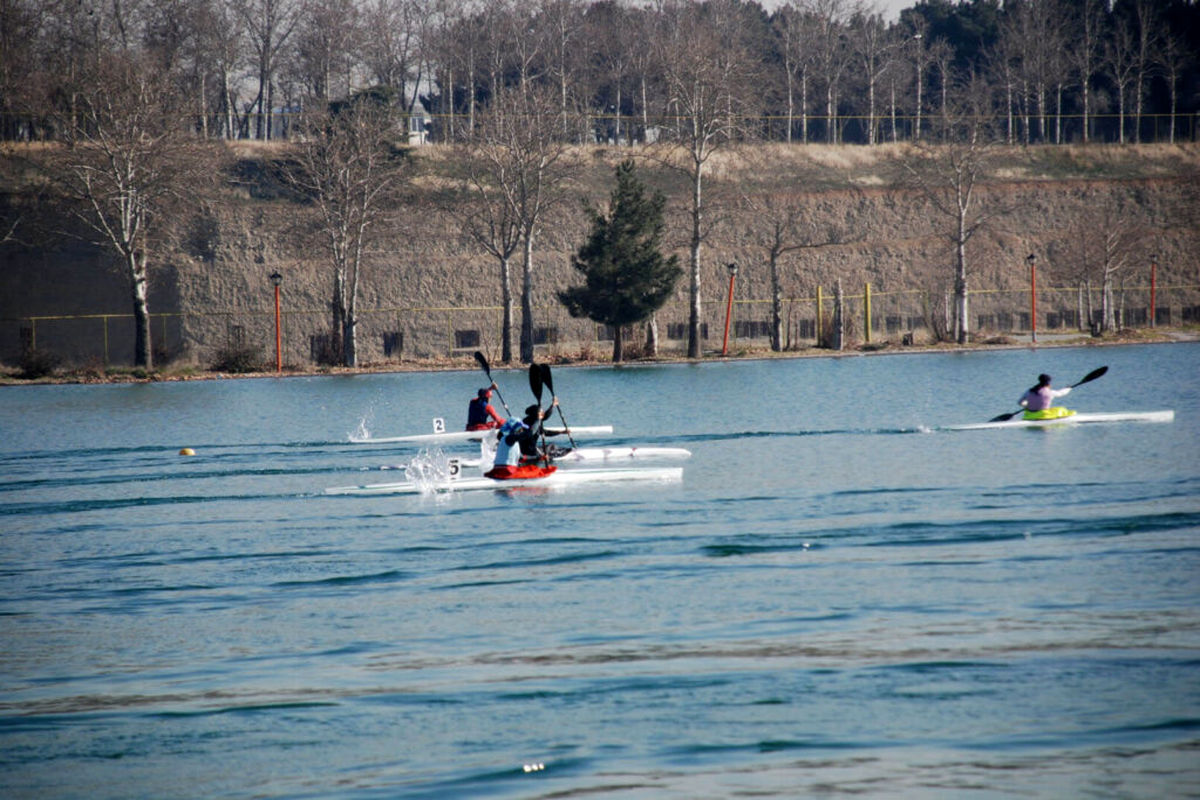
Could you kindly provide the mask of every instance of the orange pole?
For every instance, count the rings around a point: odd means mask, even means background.
[[[729,286],[727,304],[727,311],[724,329],[724,333],[722,355],[727,355],[727,350],[731,316],[733,290],[734,288],[735,273],[731,270],[729,280]]]
[[[281,373],[282,369],[281,329],[280,320],[280,285],[275,285],[275,321],[276,343],[276,351],[277,373]]]

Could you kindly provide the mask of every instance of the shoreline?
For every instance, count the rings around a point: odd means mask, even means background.
[[[775,352],[767,348],[741,348],[727,355],[713,354],[697,359],[680,356],[661,356],[650,358],[632,358],[615,364],[609,359],[573,358],[567,355],[553,355],[542,360],[553,367],[632,367],[674,364],[694,364],[751,360],[779,360],[813,358],[837,358],[936,353],[956,353],[1024,349],[1057,349],[1077,347],[1103,347],[1142,344],[1175,344],[1200,342],[1200,329],[1129,330],[1098,338],[1085,334],[1043,334],[1043,341],[1033,342],[1028,335],[993,337],[983,342],[960,345],[952,343],[897,345],[889,341],[876,344],[862,344],[839,351],[815,347]],[[15,368],[7,368],[0,375],[0,387],[52,385],[90,385],[306,377],[330,377],[379,374],[472,371],[480,369],[472,357],[436,358],[345,367],[314,365],[305,367],[285,366],[282,371],[227,372],[190,367],[169,368],[163,372],[124,367],[105,369],[85,368],[32,378],[19,377]],[[498,372],[524,368],[524,364],[493,363],[492,368]]]

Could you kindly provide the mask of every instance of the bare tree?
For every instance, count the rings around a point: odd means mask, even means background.
[[[1139,59],[1136,37],[1131,23],[1127,18],[1119,17],[1110,37],[1105,41],[1105,65],[1117,91],[1118,105],[1118,141],[1123,145],[1126,140],[1126,120],[1128,112],[1129,93],[1137,75]]]
[[[847,71],[854,56],[849,40],[850,34],[849,20],[856,9],[848,0],[809,0],[816,25],[814,42],[818,73],[824,83],[825,101],[826,141],[832,145],[840,140],[837,122],[837,112],[843,78]]]
[[[786,141],[791,143],[797,112],[800,119],[800,137],[802,142],[808,142],[808,95],[815,63],[815,50],[816,18],[803,6],[793,1],[781,7],[774,21],[775,29],[780,40],[786,103]]]
[[[1092,230],[1093,236],[1099,234],[1096,239],[1098,254],[1097,262],[1088,266],[1094,273],[1099,273],[1101,284],[1101,312],[1102,328],[1105,332],[1116,330],[1120,322],[1114,300],[1114,282],[1134,260],[1135,253],[1143,250],[1142,244],[1145,238],[1145,231],[1131,221],[1129,217],[1110,203],[1104,203],[1101,207],[1094,209]]]
[[[553,80],[558,89],[561,121],[560,135],[567,141],[579,133],[570,127],[578,118],[576,111],[578,100],[575,96],[579,70],[577,53],[579,40],[584,29],[584,11],[581,0],[540,0],[537,22],[542,37],[545,42],[545,58],[548,79]]]
[[[272,139],[271,124],[278,63],[285,48],[296,27],[299,11],[297,0],[239,0],[237,10],[248,33],[253,55],[253,65],[257,79],[257,94],[252,104],[255,109],[255,139]]]
[[[0,3],[0,138],[11,141],[31,138],[34,133],[33,120],[29,113],[32,102],[31,92],[40,72],[39,34],[45,22],[47,12],[43,5],[32,0],[6,0]]]
[[[456,219],[464,236],[496,260],[498,266],[502,309],[501,346],[503,364],[511,363],[513,356],[513,331],[514,305],[512,287],[511,262],[522,242],[522,229],[514,207],[502,183],[504,172],[496,169],[496,163],[486,158],[478,158],[472,150],[466,150],[463,160],[465,172],[462,191],[448,197],[444,210]]]
[[[600,110],[597,139],[610,140],[619,145],[624,141],[631,141],[633,136],[632,125],[625,126],[623,115],[625,105],[634,105],[635,93],[625,93],[637,59],[637,46],[633,37],[628,34],[634,23],[634,12],[630,9],[614,3],[595,6],[589,10],[587,17],[588,28],[583,38],[588,41],[592,65],[592,95]]]
[[[129,282],[135,325],[134,365],[149,368],[153,366],[148,299],[151,267],[168,232],[172,215],[166,210],[186,192],[193,198],[201,183],[194,158],[196,146],[189,142],[177,115],[177,96],[163,79],[159,64],[125,54],[105,56],[92,63],[71,87],[69,104],[56,110],[54,118],[64,146],[51,152],[48,164],[52,178],[68,198],[68,211],[98,243],[116,255]]]
[[[219,135],[227,139],[236,139],[241,133],[238,106],[238,77],[246,65],[246,52],[247,34],[244,18],[240,11],[241,0],[201,0],[195,12],[197,58],[208,62],[208,68],[213,74],[217,92],[215,107]]]
[[[678,2],[668,5],[663,45],[664,75],[669,98],[667,111],[663,118],[668,155],[660,157],[660,162],[687,175],[691,183],[690,204],[688,357],[701,357],[701,252],[709,227],[706,215],[709,211],[703,191],[706,169],[712,156],[738,138],[743,132],[735,127],[741,118],[730,109],[741,109],[749,73],[749,59],[736,32],[718,12],[716,5],[704,8]],[[682,159],[672,157],[682,153]]]
[[[456,138],[469,139],[476,127],[475,121],[482,60],[487,32],[471,15],[468,0],[440,0],[435,23],[431,28],[427,51],[436,62],[436,104],[443,118],[436,125],[443,142],[450,142]],[[460,122],[457,115],[465,103],[464,119]],[[461,92],[462,104],[458,101]]]
[[[866,83],[867,97],[867,143],[874,146],[879,140],[877,89],[881,81],[889,71],[898,47],[898,40],[885,24],[879,12],[869,9],[854,18],[852,28],[855,34],[855,52],[862,69],[861,78]]]
[[[1082,114],[1082,141],[1087,144],[1091,135],[1092,106],[1091,101],[1091,84],[1100,58],[1102,43],[1101,35],[1104,22],[1105,6],[1103,0],[1080,0],[1078,12],[1071,17],[1076,23],[1069,30],[1069,45],[1067,49],[1067,56],[1074,68],[1081,92]]]
[[[492,101],[491,107],[481,117],[476,149],[482,174],[478,183],[501,193],[513,220],[519,228],[522,242],[522,269],[520,357],[523,362],[532,362],[534,354],[533,286],[535,241],[548,212],[562,200],[564,187],[575,172],[575,164],[567,157],[569,146],[558,136],[560,109],[556,92],[525,82],[511,88],[505,88]]]
[[[344,366],[357,366],[356,330],[358,297],[366,253],[383,220],[393,212],[395,193],[403,177],[403,154],[392,144],[397,133],[390,104],[376,96],[360,95],[335,112],[313,111],[305,114],[302,121],[303,136],[296,148],[296,165],[285,168],[291,184],[311,199],[318,215],[317,232],[322,239],[331,265],[332,346],[335,357]]]
[[[959,344],[966,344],[969,334],[968,243],[997,216],[1010,210],[997,204],[985,205],[979,196],[979,190],[997,156],[995,142],[989,130],[983,126],[977,105],[957,111],[951,118],[956,133],[942,144],[933,146],[918,145],[912,158],[902,160],[901,166],[906,176],[901,185],[914,189],[929,202],[939,217],[948,223],[943,234],[955,250],[954,281],[955,308],[954,337]],[[980,98],[978,85],[968,96]]]
[[[353,54],[360,52],[362,45],[375,34],[360,38],[359,10],[354,0],[303,0],[292,39],[295,53],[294,62],[298,79],[305,86],[308,96],[321,105],[326,105],[332,100],[349,96]]]
[[[1180,79],[1187,67],[1188,59],[1187,50],[1181,39],[1176,33],[1169,31],[1163,36],[1162,44],[1158,52],[1156,61],[1166,85],[1169,98],[1169,142],[1175,144],[1179,85]]]
[[[1157,3],[1152,0],[1136,0],[1133,4],[1133,14],[1136,27],[1136,73],[1134,81],[1135,101],[1135,113],[1134,142],[1140,142],[1142,134],[1141,128],[1150,72],[1154,65],[1154,56],[1152,51],[1157,51],[1161,46],[1161,37],[1159,30],[1162,25]]]
[[[818,213],[814,207],[815,196],[807,193],[792,193],[782,195],[770,192],[759,191],[744,196],[743,205],[748,213],[743,217],[750,221],[748,233],[757,250],[765,255],[770,279],[772,303],[771,349],[778,352],[784,350],[783,321],[783,260],[788,254],[845,244],[863,239],[862,233],[854,233],[851,226]]]

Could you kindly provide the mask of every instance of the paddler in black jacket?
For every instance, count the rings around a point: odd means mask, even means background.
[[[524,419],[510,418],[501,427],[492,469],[484,474],[488,477],[499,479],[541,477],[555,471],[555,466],[542,466],[538,463],[544,460],[544,455],[538,448],[538,436],[554,436],[561,432],[545,432],[542,421],[550,414],[550,409],[543,411],[537,404],[527,407]],[[557,404],[556,398],[550,408]]]

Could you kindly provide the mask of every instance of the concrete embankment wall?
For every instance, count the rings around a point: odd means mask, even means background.
[[[852,339],[865,337],[864,286],[871,284],[872,335],[878,341],[942,321],[953,274],[954,252],[945,236],[950,222],[916,191],[882,187],[881,171],[826,163],[815,179],[811,159],[774,162],[772,180],[763,180],[760,167],[730,159],[714,168],[710,186],[716,224],[703,250],[701,282],[707,349],[720,349],[729,291],[727,264],[737,263],[731,335],[734,344],[764,346],[772,311],[767,251],[760,242],[761,216],[741,205],[747,193],[806,200],[806,231],[812,243],[834,240],[836,244],[788,252],[780,260],[787,343],[807,346],[815,335],[817,292],[825,298],[824,314],[830,315],[836,281],[847,297]],[[1134,324],[1148,315],[1151,260],[1155,256],[1159,321],[1192,322],[1200,301],[1199,245],[1194,183],[1182,174],[1090,179],[1032,177],[1018,170],[988,181],[981,198],[988,207],[1003,211],[969,243],[970,327],[999,332],[1029,328],[1029,252],[1039,254],[1039,327],[1076,327],[1084,263],[1091,264],[1092,303],[1097,308],[1105,234],[1116,225],[1125,231],[1114,279],[1127,320]],[[270,273],[280,272],[284,362],[300,365],[314,361],[330,326],[331,269],[313,232],[312,209],[281,196],[238,185],[196,205],[191,219],[177,220],[178,236],[153,260],[150,298],[156,359],[207,366],[222,347],[260,347],[264,361],[274,360],[274,298]],[[381,230],[364,265],[358,301],[360,362],[443,357],[476,349],[499,353],[501,312],[498,264],[462,236],[453,217],[425,200],[415,189]],[[103,249],[76,240],[0,246],[0,358],[11,363],[30,344],[80,363],[128,364],[133,356],[128,283]],[[535,247],[533,283],[534,321],[540,352],[605,355],[609,347],[604,330],[588,320],[571,319],[556,301],[556,292],[578,280],[569,259],[587,234],[580,198],[602,204],[611,188],[611,163],[620,152],[601,158],[540,234]],[[686,187],[677,176],[645,168],[642,178],[669,194],[668,249],[687,263]],[[661,347],[681,351],[688,312],[687,276],[658,317]],[[518,326],[522,274],[519,254],[511,265]]]

